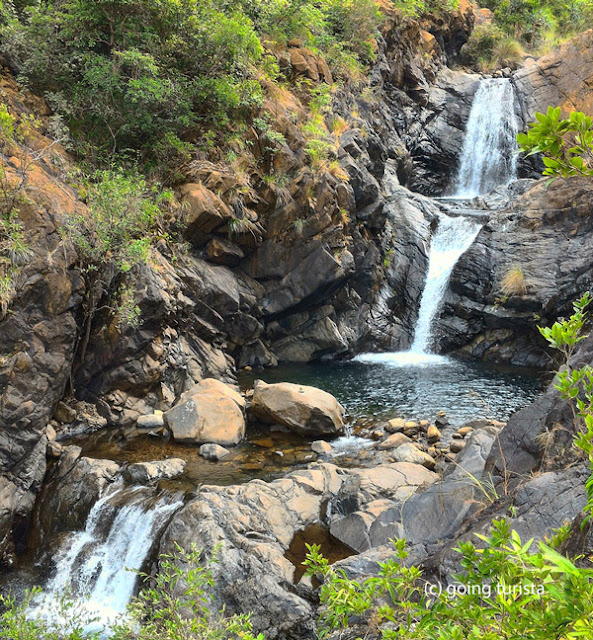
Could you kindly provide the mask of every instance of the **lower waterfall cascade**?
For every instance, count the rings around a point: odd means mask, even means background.
[[[49,625],[62,622],[59,601],[66,594],[72,597],[78,613],[87,625],[86,632],[100,631],[118,621],[125,615],[127,606],[135,590],[138,570],[142,567],[156,540],[175,511],[183,505],[181,495],[155,496],[153,491],[146,487],[126,488],[114,483],[95,503],[89,513],[84,530],[72,533],[63,543],[55,559],[57,570],[46,586],[42,595],[32,602],[29,616],[45,619]]]
[[[438,226],[431,243],[427,275],[422,295],[412,344],[409,350],[401,352],[385,353],[369,353],[358,356],[356,360],[363,362],[381,362],[400,366],[436,363],[443,360],[442,356],[435,355],[432,351],[434,326],[445,295],[451,274],[457,262],[473,243],[482,226],[475,218],[461,216],[453,217],[441,213]]]

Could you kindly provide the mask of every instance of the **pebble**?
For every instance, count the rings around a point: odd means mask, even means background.
[[[462,440],[458,439],[453,439],[450,444],[450,449],[451,453],[457,453],[461,451],[464,447],[466,443]]]
[[[404,430],[405,421],[400,418],[396,418],[389,421],[386,426],[386,430],[390,433],[398,433]]]
[[[441,440],[441,433],[437,427],[435,425],[431,425],[428,429],[427,434],[428,442],[432,444],[433,444]]]
[[[468,435],[473,432],[473,428],[468,426],[469,427],[463,427],[459,429],[456,433],[456,435],[462,438],[464,438]]]
[[[411,437],[417,434],[419,430],[419,426],[417,422],[412,421],[408,421],[404,423],[404,434]]]
[[[379,450],[383,450],[394,449],[404,444],[411,443],[411,439],[402,433],[394,433],[380,443],[379,443],[377,447]]]
[[[318,440],[311,443],[311,450],[318,454],[323,454],[331,452],[333,448],[329,443],[323,440]]]
[[[208,443],[200,446],[199,453],[201,456],[208,460],[213,460],[217,461],[223,458],[228,455],[230,451],[220,445],[212,443]]]

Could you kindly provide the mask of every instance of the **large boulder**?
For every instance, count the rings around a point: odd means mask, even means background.
[[[338,434],[344,429],[344,409],[332,395],[314,387],[288,383],[268,384],[258,379],[255,384],[250,410],[253,415],[266,422],[281,424],[298,433],[305,436]]]
[[[236,445],[242,440],[245,434],[245,421],[244,416],[245,402],[241,395],[229,386],[217,380],[211,379],[205,379],[183,394],[175,406],[164,414],[165,422],[176,441],[195,444],[212,443],[223,445]]]
[[[326,530],[336,522],[337,531],[346,537],[346,521],[341,529],[337,523],[340,513],[357,509],[366,516],[388,505],[401,509],[401,501],[410,497],[422,486],[434,482],[438,476],[422,467],[405,463],[386,465],[373,469],[341,469],[329,463],[316,464],[271,482],[256,480],[237,486],[202,486],[199,496],[191,499],[174,515],[160,542],[160,553],[173,553],[177,544],[186,549],[195,543],[208,557],[216,547],[221,547],[217,563],[213,566],[215,606],[225,605],[228,613],[250,613],[256,633],[263,632],[268,640],[313,640],[315,636],[315,596],[302,581],[295,585],[300,574],[288,552],[298,538],[313,542],[309,527],[315,525]],[[393,528],[387,525],[372,531],[372,536],[380,536],[381,544],[394,534]]]

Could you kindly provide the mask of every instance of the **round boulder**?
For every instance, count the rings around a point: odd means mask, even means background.
[[[314,387],[288,383],[268,384],[258,379],[255,384],[250,410],[252,414],[262,421],[287,426],[290,430],[305,436],[336,434],[342,432],[344,428],[344,409],[332,395]]]
[[[227,446],[238,444],[243,438],[245,434],[245,421],[244,417],[245,401],[239,393],[229,386],[215,379],[205,379],[183,394],[177,404],[164,414],[164,420],[176,441],[196,444],[213,443]]]

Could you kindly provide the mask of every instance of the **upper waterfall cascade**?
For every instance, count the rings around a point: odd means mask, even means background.
[[[488,78],[481,81],[473,101],[467,125],[462,149],[460,166],[454,186],[454,196],[468,198],[487,193],[497,186],[511,181],[516,178],[517,165],[516,138],[518,131],[518,124],[515,112],[515,93],[511,80],[504,78]]]
[[[113,484],[94,505],[88,516],[85,529],[71,534],[62,545],[55,559],[57,572],[47,585],[42,596],[33,603],[29,615],[44,619],[50,624],[64,622],[59,600],[68,592],[74,600],[77,611],[88,624],[87,631],[98,631],[115,622],[123,616],[135,589],[138,571],[146,559],[156,539],[171,516],[182,504],[180,496],[155,497],[153,491],[145,487],[124,488]]]

